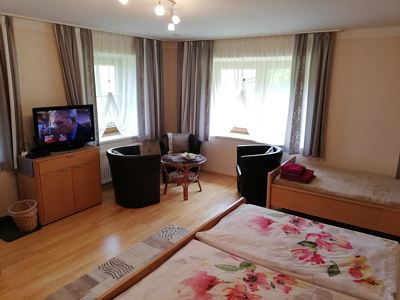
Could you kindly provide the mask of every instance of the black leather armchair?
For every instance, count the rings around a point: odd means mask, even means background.
[[[253,145],[237,145],[237,164],[236,168],[237,172],[237,186],[238,190],[241,194],[241,196],[246,198],[247,203],[256,205],[266,207],[266,195],[268,174],[267,173],[273,170],[280,165],[282,157],[282,151],[281,147],[262,144],[257,144]]]
[[[161,166],[160,155],[140,155],[140,145],[136,144],[134,145],[112,148],[107,151],[107,156],[110,166],[115,196],[116,203],[127,208],[137,208],[152,205],[160,202],[160,168]]]
[[[194,134],[190,134],[189,137],[189,142],[188,140],[189,147],[188,152],[198,154],[200,154],[201,143],[202,143]],[[168,153],[169,149],[169,143],[168,136],[167,134],[163,134],[161,137],[160,142],[161,155],[165,155]]]

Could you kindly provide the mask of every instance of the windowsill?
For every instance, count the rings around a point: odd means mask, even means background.
[[[131,139],[137,139],[137,136],[124,136],[120,134],[109,134],[100,138],[100,144],[104,144],[106,143],[119,141]]]
[[[213,138],[221,139],[234,140],[249,142],[256,143],[262,143],[252,139],[249,135],[237,134],[233,133],[229,133],[229,134],[223,136],[221,135],[210,136]]]
[[[230,133],[228,134],[223,136],[221,135],[210,136],[211,138],[222,139],[237,141],[252,143],[261,144],[265,144],[278,146],[283,148],[283,145],[271,144],[262,141],[258,141],[250,136],[241,134]]]

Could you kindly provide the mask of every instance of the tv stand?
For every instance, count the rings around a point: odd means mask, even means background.
[[[56,147],[51,149],[50,152],[58,152],[69,151],[79,149],[84,147],[85,145],[86,144],[79,143],[76,143],[72,144],[64,145],[60,147]]]
[[[100,171],[99,148],[92,146],[84,146],[86,147],[75,150],[53,153],[49,156],[38,158],[32,160],[34,173],[33,177],[18,173],[18,184],[20,197],[34,199],[38,201],[39,223],[44,225],[95,205],[102,202]]]

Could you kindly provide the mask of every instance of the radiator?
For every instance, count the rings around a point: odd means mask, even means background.
[[[110,168],[106,154],[107,150],[101,150],[100,153],[100,161],[101,179],[101,183],[104,184],[108,183],[112,181]]]

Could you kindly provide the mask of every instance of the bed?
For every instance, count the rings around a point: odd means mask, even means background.
[[[239,207],[233,212],[224,218],[214,227],[207,231],[198,232],[196,236],[200,241],[238,256],[254,263],[329,289],[347,293],[355,297],[363,299],[394,299],[394,295],[397,291],[397,285],[399,257],[399,247],[398,242],[354,231],[320,223],[303,218],[252,205],[246,204]]]
[[[267,208],[281,208],[352,225],[400,237],[400,180],[392,178],[358,172],[341,170],[322,166],[311,159],[304,159],[299,162],[314,170],[317,177],[309,184],[298,183],[280,179],[278,168],[268,174],[267,203]],[[295,161],[297,157],[293,157],[288,160]]]
[[[356,299],[350,296],[313,285],[290,276],[261,267],[193,239],[189,244],[184,247],[159,268],[116,299],[122,300],[139,299],[161,299],[165,300],[182,299],[269,299],[275,300],[288,299],[320,299],[345,300]]]
[[[244,199],[240,199],[225,211],[192,232],[177,244],[148,265],[122,281],[98,299],[111,299],[127,291],[121,298],[126,299],[241,299],[235,297],[239,295],[251,296],[250,299],[259,299],[267,297],[273,299],[395,299],[398,288],[399,246],[397,242],[324,224],[244,203]]]

